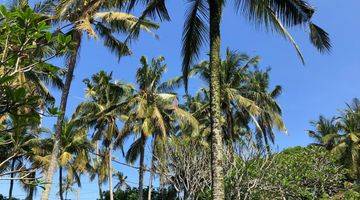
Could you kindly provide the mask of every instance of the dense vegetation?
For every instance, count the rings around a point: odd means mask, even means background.
[[[316,141],[308,147],[297,147],[286,149],[281,152],[273,152],[276,131],[286,132],[281,107],[276,100],[282,92],[281,86],[270,87],[270,70],[260,67],[260,56],[251,56],[229,49],[220,57],[220,25],[222,9],[226,4],[222,1],[191,0],[184,24],[182,53],[183,59],[183,75],[166,80],[162,79],[167,68],[165,57],[150,58],[142,55],[133,84],[117,80],[112,73],[101,70],[83,81],[86,89],[84,99],[71,114],[66,110],[68,97],[83,37],[103,39],[105,46],[119,57],[131,55],[130,43],[144,31],[151,33],[160,26],[155,21],[171,20],[164,0],[128,0],[58,1],[46,0],[31,7],[27,1],[19,0],[8,6],[0,5],[0,182],[9,181],[9,194],[0,195],[0,199],[14,199],[14,186],[21,186],[28,200],[35,198],[36,193],[41,194],[41,199],[47,200],[54,185],[59,185],[58,197],[65,200],[76,188],[80,188],[84,176],[97,183],[99,192],[98,199],[217,199],[359,199],[360,162],[360,101],[356,99],[337,116],[330,119],[321,116],[318,121],[313,122],[315,130],[308,132]],[[328,34],[312,22],[313,8],[304,1],[285,0],[247,1],[235,0],[236,9],[246,15],[250,21],[276,31],[289,40],[302,60],[300,49],[286,29],[298,25],[309,28],[310,40],[320,52],[328,51],[331,47]],[[125,175],[113,167],[114,162],[138,171],[138,187],[131,187]],[[192,76],[203,81],[205,86],[193,94],[188,91],[188,79]],[[210,44],[208,61],[196,63],[201,47],[206,41]],[[57,117],[55,128],[44,127],[43,120],[49,117]],[[65,60],[66,67],[54,65],[53,59]],[[115,156],[115,152],[123,154],[126,164]],[[62,93],[59,100],[53,96],[54,89]],[[181,96],[176,93],[181,89],[185,89],[187,95]],[[143,9],[138,18],[130,13]],[[144,183],[145,172],[149,174],[149,184]],[[124,35],[123,42],[118,35]],[[55,182],[54,174],[59,176]]]

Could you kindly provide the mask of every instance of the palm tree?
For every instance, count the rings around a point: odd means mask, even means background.
[[[318,121],[312,122],[316,129],[315,131],[309,131],[310,136],[314,138],[316,142],[315,145],[323,146],[325,148],[332,151],[338,157],[342,164],[343,164],[350,169],[350,177],[354,178],[356,181],[360,181],[360,147],[359,149],[360,141],[360,100],[355,98],[352,103],[347,105],[347,108],[342,111],[340,117],[335,117],[328,119],[322,116],[320,116]]]
[[[285,127],[281,117],[281,110],[275,99],[281,92],[281,86],[276,86],[274,90],[269,92],[269,71],[262,71],[257,68],[260,59],[258,56],[254,57],[250,57],[244,54],[240,54],[234,51],[227,50],[225,59],[221,61],[220,68],[221,104],[221,112],[225,117],[222,121],[222,129],[224,133],[224,142],[227,144],[230,155],[233,155],[233,143],[239,140],[241,136],[251,132],[249,124],[251,121],[256,128],[255,138],[259,147],[263,146],[262,143],[265,143],[266,149],[270,151],[268,138],[272,143],[274,140],[273,126],[282,131],[286,131]],[[193,66],[190,70],[190,75],[197,75],[208,84],[210,83],[210,70],[208,61],[204,61],[199,64]],[[201,90],[204,92],[204,100],[209,102],[208,90],[205,88]]]
[[[112,159],[112,151],[117,147],[122,147],[121,140],[122,136],[117,124],[119,119],[125,110],[124,107],[125,102],[129,96],[131,96],[133,90],[132,86],[118,82],[114,83],[112,81],[112,74],[107,74],[102,71],[97,74],[93,75],[92,80],[85,79],[86,86],[87,84],[87,89],[86,93],[90,100],[82,103],[78,107],[74,115],[79,124],[87,124],[95,130],[92,140],[95,142],[99,140],[103,140],[103,146],[106,147],[106,154],[108,167],[107,171],[108,173],[110,197],[111,200],[113,199],[112,174],[112,167],[111,163]]]
[[[10,175],[9,198],[11,200],[13,193],[13,187],[16,179],[15,176],[20,175],[18,179],[24,183],[24,179],[28,179],[30,181],[34,181],[33,173],[38,169],[42,168],[38,165],[34,164],[37,154],[32,150],[35,148],[42,142],[42,139],[38,137],[42,130],[38,128],[38,124],[36,122],[35,124],[28,120],[24,120],[23,118],[16,115],[10,114],[8,119],[6,121],[7,126],[9,126],[7,130],[13,130],[3,134],[1,139],[7,141],[6,145],[0,145],[1,152],[6,155],[6,159],[2,160],[2,166],[0,166],[0,171],[3,171],[4,168],[10,167],[6,173]],[[8,165],[3,165],[4,163],[8,163]]]
[[[256,143],[260,150],[265,148],[268,156],[271,152],[270,143],[274,144],[275,139],[274,128],[286,133],[286,128],[282,119],[282,111],[280,107],[276,101],[276,98],[281,94],[282,88],[278,85],[274,87],[274,89],[269,91],[269,73],[270,69],[263,71],[257,69],[253,72],[250,72],[249,88],[244,90],[245,92],[244,96],[250,99],[252,99],[261,110],[257,118],[256,117],[257,124],[255,133]]]
[[[66,109],[67,100],[80,48],[82,39],[84,33],[91,37],[101,37],[104,41],[104,45],[107,47],[118,56],[122,56],[131,54],[131,52],[127,45],[116,38],[112,33],[122,33],[133,32],[135,26],[138,33],[139,28],[148,31],[158,28],[158,25],[146,20],[145,18],[139,19],[132,15],[120,11],[126,1],[105,1],[101,0],[87,1],[78,0],[74,1],[70,1],[62,0],[56,7],[55,21],[59,21],[63,23],[68,23],[65,27],[72,26],[66,34],[71,35],[73,43],[72,48],[68,53],[67,70],[64,87],[62,91],[60,106],[60,113],[57,120],[55,133],[57,141],[54,145],[51,164],[47,170],[45,178],[46,182],[51,183],[52,177],[56,167],[56,159],[59,153],[59,143],[61,138],[62,126]],[[52,185],[47,183],[41,199],[47,200]]]
[[[339,125],[337,122],[338,119],[335,117],[330,118],[330,119],[325,117],[321,115],[318,120],[314,121],[311,122],[312,126],[314,126],[316,130],[309,130],[308,133],[310,137],[312,137],[315,141],[314,145],[322,146],[329,150],[330,150],[336,145],[337,141],[336,139],[339,133],[340,129]]]
[[[210,46],[209,50],[210,64],[210,101],[212,149],[212,189],[213,199],[217,200],[224,199],[224,191],[222,161],[223,156],[221,126],[221,112],[220,77],[220,54],[221,40],[220,29],[222,12],[223,8],[227,2],[220,0],[207,1],[203,0],[191,0],[184,27],[183,38],[183,47],[182,51],[183,57],[183,71],[184,77],[188,77],[190,67],[192,63],[199,54],[202,44],[209,40]],[[236,10],[242,12],[254,23],[265,25],[266,28],[274,30],[278,32],[292,43],[303,62],[303,59],[299,49],[294,40],[285,27],[291,27],[297,25],[307,24],[309,26],[311,42],[322,52],[330,49],[330,44],[328,34],[322,29],[310,21],[315,10],[304,1],[299,1],[285,0],[281,1],[269,0],[234,0]],[[185,78],[185,85],[187,88],[187,78]]]
[[[341,115],[339,120],[338,125],[341,131],[335,136],[333,136],[336,141],[335,145],[332,150],[334,152],[339,155],[342,162],[351,169],[350,175],[358,182],[360,179],[360,147],[359,149],[360,141],[360,99],[354,99],[352,104],[348,105],[347,109],[345,109]]]
[[[116,172],[114,175],[114,178],[115,176],[118,180],[118,183],[116,184],[114,188],[118,190],[118,189],[123,190],[125,190],[130,187],[127,183],[126,181],[127,177],[128,176],[124,176],[124,174],[120,172]]]
[[[103,200],[102,184],[106,181],[108,175],[109,161],[108,163],[109,160],[107,159],[108,157],[102,155],[106,155],[106,151],[102,151],[100,148],[99,141],[96,141],[96,150],[95,152],[96,156],[92,159],[92,163],[93,169],[89,171],[90,176],[90,180],[93,181],[97,176],[97,181],[99,192],[99,199],[102,200]]]
[[[71,183],[75,181],[80,188],[80,174],[84,173],[87,168],[89,161],[89,153],[92,149],[92,146],[90,142],[87,138],[87,126],[79,126],[73,121],[64,120],[63,131],[61,139],[61,144],[59,158],[59,193],[60,199],[64,199],[63,196],[63,173],[64,169],[67,172],[66,183]]]
[[[177,98],[175,94],[166,92],[172,88],[171,84],[168,82],[161,82],[162,75],[166,69],[166,65],[164,63],[163,65],[164,57],[153,58],[149,64],[144,56],[140,59],[141,67],[137,70],[136,81],[138,85],[138,90],[128,101],[127,105],[130,109],[127,116],[123,130],[128,135],[131,133],[135,133],[137,138],[130,147],[125,157],[128,162],[133,163],[140,157],[139,162],[139,199],[143,200],[143,177],[145,169],[144,161],[146,141],[152,134],[155,140],[154,143],[158,140],[164,140],[169,133],[169,130],[174,122],[180,123],[185,122],[197,127],[197,123],[196,119],[177,105]]]

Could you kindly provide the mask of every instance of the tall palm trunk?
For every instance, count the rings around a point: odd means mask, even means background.
[[[227,143],[227,151],[230,163],[233,163],[234,159],[234,147],[233,143],[234,141],[234,137],[233,133],[234,133],[233,129],[234,129],[233,123],[233,119],[231,110],[228,105],[228,107],[226,112],[227,124],[227,130],[228,134]]]
[[[29,185],[29,189],[27,194],[27,198],[26,196],[25,200],[32,200],[34,196],[35,187],[37,187],[33,185]],[[36,172],[32,172],[29,176],[31,178],[35,178],[36,176]]]
[[[211,164],[212,186],[212,194],[213,200],[223,200],[224,198],[223,168],[222,164],[223,154],[223,149],[221,128],[221,124],[220,120],[221,116],[220,97],[220,45],[221,41],[220,36],[220,27],[222,7],[220,0],[209,0],[210,18],[210,97],[211,131]]]
[[[265,132],[263,132],[263,136],[265,145],[266,152],[266,156],[270,156],[271,154],[271,150],[270,145],[268,141],[267,134],[266,136]]]
[[[151,167],[149,182],[148,198],[146,199],[151,200],[152,192],[153,186],[152,188],[153,181],[155,174],[155,161],[154,163],[156,148],[155,150],[156,146],[155,148],[156,140],[156,135],[153,140],[152,149]]]
[[[99,174],[98,176],[98,182],[99,196],[100,200],[103,200],[102,190],[101,186],[101,182],[99,178]]]
[[[45,174],[45,188],[41,196],[41,200],[48,200],[49,198],[52,182],[53,176],[55,172],[57,165],[57,160],[59,155],[62,126],[66,110],[67,101],[73,76],[74,71],[76,64],[78,54],[80,49],[81,41],[81,36],[82,36],[81,32],[75,31],[72,34],[72,40],[76,43],[68,61],[68,65],[65,83],[62,92],[61,100],[60,105],[60,113],[57,119],[55,136],[55,140],[51,156],[50,164]]]
[[[60,200],[61,200],[65,199],[63,197],[63,189],[62,178],[62,173],[63,175],[62,171],[63,172],[62,168],[63,169],[61,165],[59,168],[59,192]]]
[[[11,176],[9,191],[9,200],[13,199],[12,198],[13,188],[14,182],[13,178],[14,178],[15,173],[11,173],[10,178]],[[16,158],[12,159],[11,168],[11,172],[12,172],[14,171],[16,159],[14,159]]]
[[[102,191],[101,184],[100,175],[99,177],[99,173],[97,170],[97,179],[99,192],[99,196],[100,200],[103,200]],[[100,152],[99,147],[100,149],[99,145],[99,141],[96,141],[96,156],[97,156],[96,160],[98,165],[100,164],[100,157],[99,159]]]
[[[108,172],[109,186],[110,200],[113,200],[114,199],[113,194],[113,190],[112,175],[112,154],[113,144],[112,142],[109,146],[109,153],[108,153],[109,155]]]
[[[140,166],[139,173],[139,200],[143,200],[143,187],[144,171],[144,162],[145,146],[145,136],[142,132],[141,136],[141,140],[140,155],[139,168]]]

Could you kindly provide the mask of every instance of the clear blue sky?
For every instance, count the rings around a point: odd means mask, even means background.
[[[253,55],[259,55],[262,59],[260,67],[272,67],[271,76],[272,85],[280,84],[283,88],[283,93],[279,99],[288,131],[288,136],[280,133],[276,135],[276,144],[280,150],[286,147],[300,145],[304,146],[311,142],[307,135],[305,130],[310,129],[309,121],[317,118],[319,114],[330,115],[334,114],[354,97],[360,97],[360,85],[359,81],[360,67],[360,42],[358,38],[360,34],[360,15],[358,11],[360,4],[359,0],[337,1],[333,0],[327,1],[311,0],[312,5],[316,7],[317,11],[314,18],[314,22],[327,30],[331,37],[333,47],[330,54],[321,55],[311,45],[308,38],[308,34],[299,29],[295,29],[291,31],[302,50],[306,60],[306,66],[302,65],[295,52],[289,43],[276,34],[266,32],[256,28],[245,20],[241,15],[236,15],[230,5],[224,12],[222,27],[222,49],[226,50],[226,47]],[[84,40],[82,46],[80,60],[75,71],[75,76],[69,98],[68,111],[69,116],[84,96],[84,86],[82,80],[101,70],[113,71],[114,78],[129,82],[134,82],[135,71],[139,65],[139,59],[142,54],[150,58],[161,55],[165,57],[169,68],[164,78],[169,78],[181,74],[181,59],[180,55],[182,30],[184,18],[185,5],[184,1],[167,1],[172,21],[161,24],[161,28],[156,32],[160,37],[159,41],[147,34],[142,34],[139,40],[131,45],[134,53],[131,57],[123,58],[120,62],[102,46],[102,41]],[[80,194],[80,199],[93,199],[97,197],[98,191],[95,183],[91,183],[84,177]],[[137,182],[137,175],[136,171],[115,164],[115,168],[127,174],[129,181]],[[0,193],[7,194],[8,188],[8,183],[0,181]],[[189,83],[193,91],[201,85],[200,81],[193,80]],[[16,186],[15,197],[24,197],[20,189]],[[201,59],[207,59],[206,54],[207,48],[203,48]],[[53,120],[48,119],[45,124],[49,127],[53,127]],[[56,186],[52,189],[53,195],[58,191]]]

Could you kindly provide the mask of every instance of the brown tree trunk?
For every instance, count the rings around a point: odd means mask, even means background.
[[[24,199],[27,200],[32,200],[34,195],[34,191],[36,186],[34,185],[30,185],[29,191],[26,198]],[[29,176],[31,178],[35,178],[36,176],[36,172],[32,172]]]
[[[271,150],[270,145],[268,141],[267,134],[266,136],[265,132],[263,132],[264,141],[266,150],[266,156],[270,156],[271,154]]]
[[[231,162],[229,163],[233,163],[234,161],[234,144],[233,146],[234,140],[234,133],[233,128],[234,130],[233,123],[233,119],[231,110],[228,106],[226,114],[227,120],[227,128],[228,136],[227,140],[228,160]]]
[[[9,195],[9,200],[12,200],[12,196],[13,190],[14,180],[13,180],[15,173],[12,173],[10,175],[11,180],[10,180]],[[14,158],[13,157],[11,164],[11,170],[10,168],[11,172],[12,172],[14,171],[16,159]]]
[[[112,175],[112,157],[113,143],[111,143],[109,147],[109,157],[108,172],[109,186],[110,200],[114,200],[113,191]]]
[[[102,192],[101,183],[100,177],[98,171],[97,172],[97,177],[98,181],[97,179],[98,183],[99,195],[100,200],[103,200]],[[99,141],[96,141],[96,148],[97,162],[98,166],[100,162],[99,156],[100,154],[99,145]]]
[[[142,132],[141,137],[140,158],[139,165],[140,169],[139,170],[139,200],[143,200],[143,187],[144,171],[144,166],[145,142],[145,136]]]
[[[55,135],[55,141],[54,143],[50,161],[50,165],[45,173],[45,188],[41,196],[41,200],[48,200],[49,198],[52,182],[53,176],[56,170],[58,162],[57,161],[59,155],[60,147],[60,143],[62,130],[62,126],[64,119],[66,110],[67,102],[72,80],[75,67],[81,43],[81,32],[74,31],[72,35],[72,40],[76,43],[74,48],[71,53],[70,57],[68,61],[68,65],[65,83],[62,92],[60,106],[60,113],[57,119]]]
[[[217,0],[209,0],[210,18],[210,103],[211,125],[211,164],[212,186],[212,196],[213,200],[223,200],[224,198],[223,168],[223,148],[221,128],[221,123],[220,88],[220,46],[221,42],[220,35],[220,28],[222,8],[221,1]]]
[[[153,187],[152,188],[153,181],[155,174],[155,161],[154,163],[156,149],[154,148],[156,148],[155,143],[156,145],[156,135],[153,140],[152,149],[151,167],[149,182],[148,199],[149,200],[151,200],[152,193]]]
[[[63,175],[62,170],[63,172],[61,165],[59,168],[59,192],[60,200],[61,200],[65,199],[63,197],[63,190],[62,177],[62,173]]]
[[[103,200],[102,190],[101,185],[101,183],[99,179],[99,175],[98,177],[98,182],[99,196],[100,200]]]

